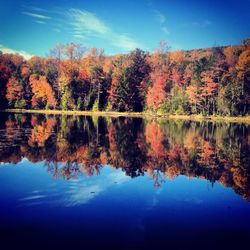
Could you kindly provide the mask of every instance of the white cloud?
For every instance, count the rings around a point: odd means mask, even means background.
[[[157,10],[153,10],[156,21],[159,23],[162,31],[163,32],[168,35],[170,34],[169,30],[166,26],[165,23],[166,25],[166,19],[165,15],[161,13],[161,12]]]
[[[112,39],[112,43],[114,46],[124,48],[126,50],[132,50],[141,46],[134,40],[127,35],[125,34],[113,34]]]
[[[195,21],[191,23],[191,25],[201,28],[205,28],[211,25],[212,23],[212,22],[208,20],[205,20],[201,21]]]
[[[168,31],[167,26],[166,28],[165,26],[161,28],[164,33],[168,35],[169,33],[170,35],[169,29]]]
[[[31,12],[27,12],[26,11],[22,12],[22,14],[33,17],[40,19],[47,20],[47,19],[51,19],[51,17],[35,13]]]
[[[91,200],[97,196],[102,192],[104,191],[104,187],[98,183],[99,184],[93,184],[87,185],[81,181],[80,181],[76,184],[78,185],[71,186],[70,190],[66,192],[66,197],[64,201],[65,206],[74,206],[88,203]]]
[[[31,58],[32,56],[32,55],[25,51],[21,50],[16,50],[9,48],[6,47],[0,44],[0,51],[2,51],[4,53],[16,54],[16,53],[21,55],[22,56],[27,60]]]
[[[37,20],[34,22],[41,24],[46,24],[46,22],[38,20]]]
[[[54,31],[58,33],[62,32],[61,31],[61,30],[57,28],[53,28],[53,32]]]
[[[120,170],[116,170],[115,172],[110,172],[112,173],[102,175],[97,178],[94,180],[92,180],[93,176],[90,178],[78,179],[73,181],[70,181],[68,191],[63,193],[64,200],[63,201],[64,205],[69,207],[70,206],[74,206],[79,205],[86,204],[96,197],[102,193],[115,185],[120,185],[126,182],[131,180],[131,178],[130,177],[125,175],[125,173]]]
[[[27,11],[23,11],[22,14],[27,15],[33,17],[35,22],[39,24],[46,24],[47,21],[52,30],[56,32],[60,32],[64,31],[71,34],[73,39],[79,40],[81,42],[95,38],[101,39],[118,48],[122,49],[122,52],[127,52],[132,50],[136,48],[140,48],[147,49],[140,44],[133,38],[129,34],[115,31],[94,13],[88,11],[83,9],[72,8],[68,10],[45,10],[35,6],[30,7],[24,6]],[[53,12],[53,18],[47,15],[44,15],[44,13],[50,13],[51,16]],[[164,29],[165,34],[166,33],[167,29]]]
[[[107,41],[111,44],[126,51],[129,51],[142,46],[132,38],[128,34],[118,33],[114,31],[108,26],[99,18],[93,13],[89,12],[85,10],[75,9],[71,9],[66,12],[66,16],[70,18],[71,22],[70,23],[73,29],[73,36],[80,39],[85,40],[91,37],[97,37]]]
[[[41,199],[47,197],[44,195],[32,195],[22,198],[18,199],[21,201],[25,201],[34,200]]]
[[[90,12],[84,10],[74,9],[70,9],[68,13],[69,17],[73,19],[73,20],[71,23],[73,27],[77,30],[87,33],[89,33],[93,32],[99,34],[105,34],[111,31],[110,30],[106,25],[105,25],[103,21],[96,17],[96,15]]]
[[[23,6],[26,8],[32,11],[41,12],[47,12],[47,10],[34,6]]]
[[[156,20],[161,24],[161,25],[165,23],[166,19],[166,18],[161,12],[157,10],[153,10],[153,11],[155,15]]]

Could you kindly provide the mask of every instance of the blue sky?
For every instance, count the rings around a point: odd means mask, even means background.
[[[6,52],[17,51],[28,57],[35,54],[45,56],[54,45],[59,42],[63,43],[78,42],[87,47],[104,48],[106,54],[125,53],[137,47],[151,52],[158,45],[160,40],[166,40],[173,50],[178,49],[186,49],[210,47],[216,45],[237,44],[250,35],[250,0],[229,0],[225,1],[215,0],[205,1],[191,0],[187,1],[181,0],[77,0],[68,1],[64,0],[43,0],[39,1],[23,0],[0,0],[0,50]]]

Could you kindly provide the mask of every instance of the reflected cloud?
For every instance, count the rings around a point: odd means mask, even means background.
[[[72,206],[82,205],[87,203],[95,197],[99,195],[104,189],[106,187],[104,187],[100,184],[88,185],[85,183],[77,183],[79,184],[71,188],[67,193],[66,191],[66,197],[64,201],[64,205],[69,207]]]
[[[90,201],[116,184],[122,184],[130,180],[130,178],[129,177],[124,175],[124,173],[119,170],[115,170],[117,171],[111,173],[107,175],[100,175],[98,178],[97,176],[93,185],[92,182],[94,181],[89,178],[84,178],[71,181],[70,188],[70,190],[66,192],[66,196],[63,202],[65,206],[76,206],[86,204]]]
[[[47,197],[44,195],[32,195],[34,196],[30,196],[19,199],[21,201],[26,201],[35,200],[45,198]]]

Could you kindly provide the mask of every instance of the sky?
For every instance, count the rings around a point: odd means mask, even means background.
[[[203,48],[222,45],[231,45],[241,43],[243,39],[250,37],[250,0],[188,0],[83,0],[0,0],[0,50],[4,52],[17,52],[28,58],[33,55],[46,56],[56,43],[66,44],[72,42],[77,42],[88,48],[92,47],[103,48],[106,55],[121,53],[126,53],[136,48],[151,52],[156,48],[161,40],[165,40],[172,50],[183,49]]]

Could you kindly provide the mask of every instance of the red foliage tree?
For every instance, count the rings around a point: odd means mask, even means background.
[[[12,76],[8,81],[7,83],[6,98],[8,101],[10,107],[17,107],[22,108],[20,107],[25,107],[25,102],[23,98],[24,92],[22,84],[16,78]]]
[[[146,100],[147,102],[147,106],[152,109],[155,110],[163,103],[166,98],[166,95],[165,88],[168,78],[169,80],[169,76],[168,72],[156,72],[158,71],[150,73],[150,77],[152,82],[152,86],[149,87]]]

